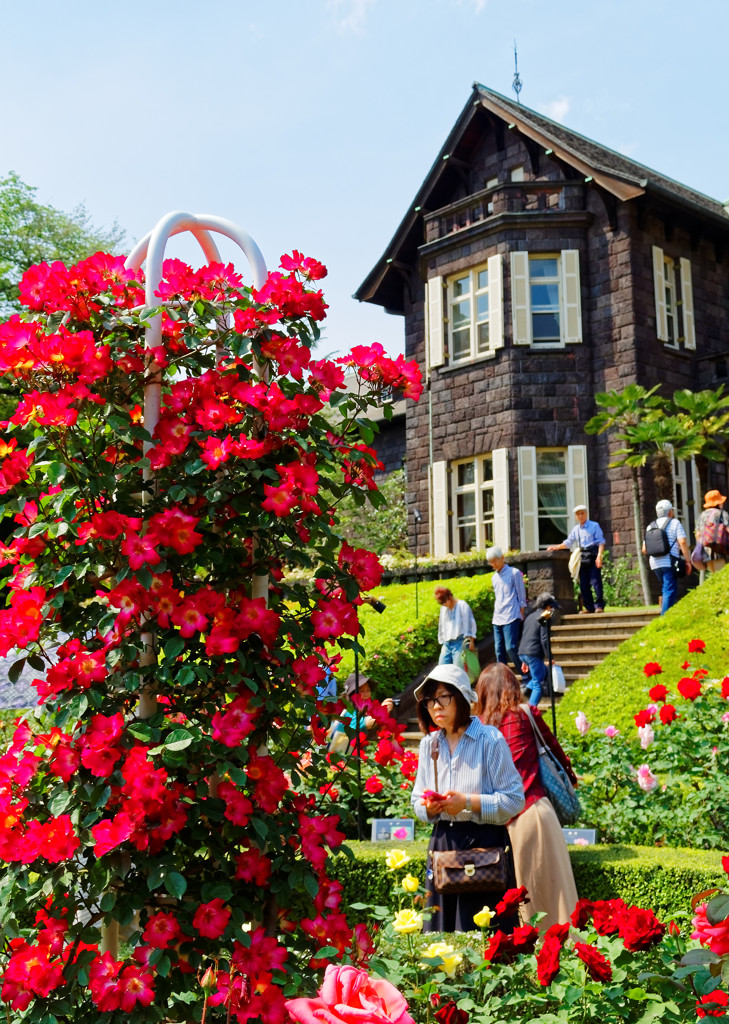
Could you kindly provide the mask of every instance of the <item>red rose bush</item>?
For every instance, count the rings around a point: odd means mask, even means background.
[[[14,673],[26,665],[34,672],[39,708],[19,722],[8,750],[0,752],[0,997],[9,1012],[29,1022],[72,1020],[191,1020],[204,1000],[217,1019],[286,1021],[286,999],[313,985],[315,971],[334,961],[358,962],[372,951],[366,928],[349,926],[327,871],[329,855],[344,839],[335,810],[319,790],[327,787],[326,731],[342,705],[316,696],[336,647],[357,643],[361,594],[379,584],[382,570],[375,556],[339,541],[335,508],[345,494],[376,495],[378,462],[366,411],[386,393],[420,396],[418,367],[372,344],[335,360],[313,358],[313,348],[327,307],[317,282],[327,273],[321,263],[295,252],[256,289],[230,266],[214,263],[197,270],[168,259],[152,305],[145,298],[143,273],[126,268],[123,259],[99,253],[71,268],[57,262],[32,268],[19,284],[25,312],[0,325],[0,373],[18,398],[0,439],[0,504],[7,528],[0,550],[6,599],[0,614],[0,657],[18,651]],[[399,728],[380,708],[379,724],[389,731],[389,757],[397,755]],[[315,585],[286,581],[289,569],[307,569]],[[158,416],[149,419],[159,391]]]

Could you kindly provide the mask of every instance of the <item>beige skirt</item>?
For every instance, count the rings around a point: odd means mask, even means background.
[[[540,921],[539,927],[542,932],[552,925],[568,921],[577,901],[577,893],[566,842],[556,814],[548,798],[544,797],[534,803],[508,826],[514,856],[517,885],[526,887],[530,900],[520,907],[521,923],[528,923],[531,916],[540,910],[548,915]]]

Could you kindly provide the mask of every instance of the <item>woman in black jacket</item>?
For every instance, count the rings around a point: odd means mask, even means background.
[[[545,661],[549,659],[548,632],[548,624],[557,603],[552,594],[544,593],[538,596],[535,602],[529,604],[526,609],[518,655],[522,662],[522,672],[530,677],[525,686],[529,690],[528,703],[532,706],[538,706],[547,676]]]

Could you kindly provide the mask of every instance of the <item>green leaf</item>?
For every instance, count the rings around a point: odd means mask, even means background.
[[[706,908],[706,916],[710,924],[715,925],[725,920],[729,915],[729,894],[720,894],[709,901]]]
[[[64,583],[74,574],[75,566],[73,565],[68,565],[61,568],[56,574],[54,578],[54,586],[59,587]]]
[[[717,955],[708,949],[697,948],[687,951],[682,957],[680,962],[681,966],[696,965],[701,965],[714,963],[718,963],[720,959]]]
[[[30,528],[28,534],[28,538],[33,538],[47,532],[49,527],[49,524],[43,521],[36,521]]]
[[[187,881],[180,873],[172,871],[164,876],[164,886],[169,894],[179,899],[183,896],[187,889]]]
[[[176,636],[165,642],[162,649],[163,653],[165,659],[174,660],[184,651],[185,647],[184,639],[178,636]]]
[[[28,657],[27,661],[29,666],[38,672],[45,672],[47,665],[40,656],[33,654]]]
[[[100,909],[106,913],[112,910],[116,902],[116,892],[113,890],[109,890],[103,894],[99,903]]]
[[[185,749],[192,744],[194,738],[192,734],[183,729],[178,729],[170,732],[164,742],[163,746],[165,750],[179,751]]]
[[[27,658],[23,658],[13,663],[13,664],[8,671],[8,678],[11,683],[17,683],[18,680],[26,664]]]
[[[57,791],[49,801],[49,809],[54,816],[59,816],[65,812],[72,800],[72,795],[68,790],[62,789]]]
[[[202,902],[209,902],[214,899],[220,899],[227,901],[231,899],[233,894],[231,886],[224,882],[219,882],[215,883],[207,883],[202,886],[201,891],[201,898]]]

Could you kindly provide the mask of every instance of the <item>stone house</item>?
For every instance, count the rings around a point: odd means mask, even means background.
[[[593,395],[637,382],[649,388],[660,382],[666,395],[681,387],[698,390],[729,381],[729,213],[721,204],[476,83],[473,92],[384,253],[355,295],[404,317],[406,357],[418,359],[427,385],[419,405],[407,404],[408,506],[423,513],[419,547],[437,556],[495,544],[534,552],[563,539],[573,521],[571,507],[583,501],[601,524],[615,555],[636,549],[629,472],[609,468],[611,441],[584,433],[584,424],[597,411]],[[676,511],[689,531],[700,511],[702,486],[694,463],[675,463],[674,482]],[[641,484],[644,521],[650,519],[655,495],[647,475]],[[711,487],[727,487],[727,466],[711,466]]]

